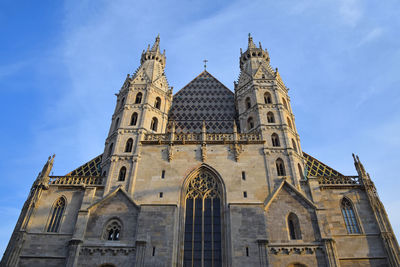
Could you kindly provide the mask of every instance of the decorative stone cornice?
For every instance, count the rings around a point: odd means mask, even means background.
[[[85,246],[80,249],[80,255],[89,256],[101,255],[118,256],[126,256],[135,252],[136,251],[136,247],[128,246],[102,246],[98,245],[100,246]]]
[[[283,256],[288,255],[294,255],[292,254],[299,255],[310,255],[315,254],[317,250],[323,250],[323,247],[318,245],[301,245],[295,244],[297,245],[268,245],[269,249],[269,252],[275,255]]]

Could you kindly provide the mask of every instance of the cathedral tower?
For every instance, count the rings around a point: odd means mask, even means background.
[[[269,175],[273,182],[278,177],[285,177],[299,188],[299,180],[303,179],[304,167],[304,161],[300,144],[300,139],[298,134],[296,128],[288,94],[288,89],[283,82],[279,74],[278,69],[273,70],[270,64],[270,58],[267,49],[263,50],[260,42],[257,48],[250,34],[248,40],[248,49],[243,53],[241,49],[240,62],[240,73],[238,81],[235,85],[235,89],[236,107],[238,111],[241,132],[250,132],[257,131],[261,132],[264,140],[266,140],[264,151],[266,159],[271,167],[269,171]]]
[[[63,176],[50,176],[54,156],[49,158],[33,185],[26,201],[0,265],[9,267],[20,266],[70,267],[87,266],[105,267],[128,266],[136,267],[159,266],[207,266],[220,267],[237,266],[330,267],[367,266],[400,266],[399,247],[388,218],[375,186],[358,157],[354,158],[357,175],[344,175],[305,153],[301,149],[288,94],[288,89],[282,81],[278,71],[271,68],[268,52],[255,44],[249,35],[248,49],[240,55],[240,74],[234,93],[205,70],[175,94],[173,98],[164,73],[165,53],[160,53],[158,36],[153,46],[142,52],[140,68],[132,75],[128,75],[117,96],[117,101],[105,147],[102,154]]]
[[[140,147],[140,141],[144,133],[165,133],[166,125],[168,121],[168,112],[170,108],[172,100],[172,88],[170,88],[164,72],[166,60],[165,51],[160,52],[160,38],[158,35],[152,47],[148,46],[147,50],[142,52],[141,60],[141,64],[133,75],[128,74],[126,79],[117,96],[117,101],[108,136],[106,140],[102,163],[103,176],[107,177],[105,194],[117,186],[122,186],[127,191],[132,192],[134,186],[135,172],[135,167],[137,163]]]

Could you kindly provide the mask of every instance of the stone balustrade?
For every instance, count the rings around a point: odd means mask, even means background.
[[[336,185],[334,186],[340,185],[347,186],[358,185],[362,185],[362,182],[359,176],[321,176],[317,178],[320,185]]]
[[[257,132],[255,133],[240,133],[236,134],[232,133],[179,133],[170,134],[172,133],[162,134],[145,134],[142,143],[147,143],[151,144],[158,143],[162,144],[173,143],[185,144],[186,143],[190,144],[207,143],[221,144],[230,143],[262,143],[266,142],[262,139],[262,135]],[[203,140],[203,136],[206,138]]]
[[[103,177],[99,176],[50,176],[49,185],[103,185]]]

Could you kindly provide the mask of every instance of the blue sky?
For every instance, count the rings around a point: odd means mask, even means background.
[[[350,175],[356,174],[350,153],[357,153],[376,184],[381,198],[386,207],[396,234],[400,237],[400,201],[397,195],[400,185],[396,168],[400,163],[400,92],[400,41],[398,37],[400,22],[400,6],[397,0],[374,1],[348,0],[214,1],[132,1],[124,0],[102,1],[9,1],[0,2],[0,89],[1,139],[0,167],[2,172],[0,194],[0,254],[4,251],[30,187],[49,155],[55,153],[54,175],[62,175],[102,152],[115,102],[115,96],[126,76],[138,67],[142,50],[160,33],[162,49],[166,49],[167,60],[166,75],[175,92],[203,70],[203,59],[208,59],[208,71],[231,89],[239,73],[239,49],[247,47],[247,34],[251,32],[255,42],[261,41],[270,54],[272,67],[277,67],[289,91],[303,150],[343,173]]]

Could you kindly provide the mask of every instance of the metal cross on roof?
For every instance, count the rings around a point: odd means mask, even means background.
[[[206,60],[203,60],[204,64],[204,70],[206,70],[208,60],[204,59]]]

